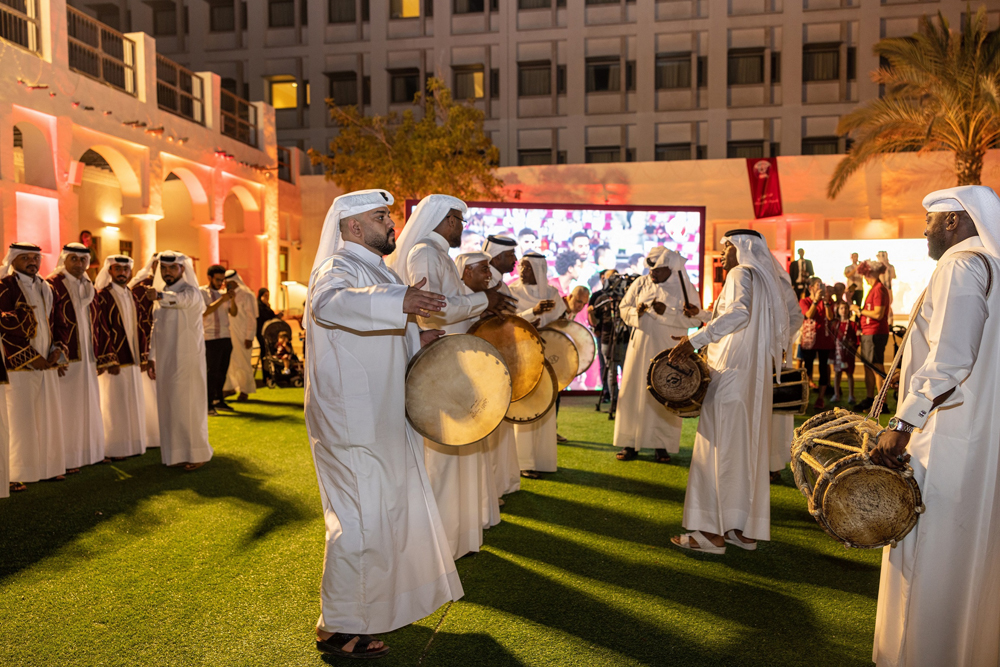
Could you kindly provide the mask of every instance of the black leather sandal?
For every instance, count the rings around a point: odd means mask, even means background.
[[[369,649],[370,645],[378,640],[371,635],[342,633],[336,633],[324,641],[317,639],[316,646],[319,651],[340,657],[359,659],[375,659],[383,657],[389,652],[389,647],[384,645],[379,649]],[[351,651],[346,651],[342,648],[356,637],[359,638]]]
[[[638,457],[638,452],[633,448],[629,447],[625,447],[619,451],[616,455],[616,459],[620,461],[629,461],[633,460]]]

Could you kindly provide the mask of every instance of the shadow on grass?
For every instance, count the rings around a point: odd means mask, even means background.
[[[161,494],[187,490],[207,499],[230,498],[267,509],[247,538],[258,540],[285,525],[310,518],[295,501],[282,497],[263,487],[263,480],[253,477],[257,473],[240,460],[224,455],[216,455],[205,467],[190,473],[161,465],[159,449],[151,449],[146,454],[110,464],[90,466],[63,482],[43,482],[29,485],[29,490],[4,501],[0,515],[0,552],[6,555],[0,562],[0,581],[42,560],[71,543],[79,536],[116,517],[128,517],[130,533],[145,532],[159,522],[158,518],[142,514],[139,509],[142,502]]]

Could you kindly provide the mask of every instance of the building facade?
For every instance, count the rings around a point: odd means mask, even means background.
[[[940,12],[957,28],[968,5],[962,0],[920,2],[889,0],[280,0],[71,0],[92,15],[155,35],[160,51],[194,69],[220,72],[223,87],[248,99],[265,100],[275,107],[279,145],[325,151],[334,131],[323,99],[362,106],[367,115],[405,110],[428,76],[442,77],[458,99],[470,99],[486,113],[486,129],[501,152],[501,166],[698,159],[843,153],[847,142],[835,133],[839,117],[880,92],[867,73],[879,66],[871,48],[880,38],[913,34],[920,16]],[[999,0],[989,0],[990,9],[1000,9]]]
[[[293,165],[301,155],[279,149],[275,140],[274,111],[265,102],[250,103],[223,90],[219,75],[208,71],[193,72],[158,53],[152,36],[139,32],[121,33],[58,0],[0,4],[0,47],[3,55],[0,82],[0,226],[3,246],[15,241],[36,242],[44,249],[42,273],[52,271],[64,243],[89,239],[99,262],[108,254],[122,253],[134,257],[140,267],[153,252],[170,248],[192,256],[201,280],[208,265],[218,262],[240,271],[249,285],[278,289],[301,214],[301,200]]]

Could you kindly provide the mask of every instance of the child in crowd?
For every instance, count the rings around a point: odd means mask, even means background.
[[[860,343],[858,324],[851,320],[851,312],[849,304],[842,301],[837,304],[837,314],[838,318],[836,334],[837,344],[834,365],[835,373],[834,396],[833,401],[838,403],[841,399],[841,385],[843,376],[846,372],[848,383],[848,403],[855,404],[854,387],[855,355],[853,351],[857,349]]]
[[[289,334],[284,331],[279,332],[277,342],[275,348],[275,357],[283,362],[284,368],[281,373],[284,375],[291,375],[291,364],[298,359],[293,350],[290,340]]]

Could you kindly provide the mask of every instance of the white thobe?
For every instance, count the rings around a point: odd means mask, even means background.
[[[494,477],[495,488],[502,496],[520,490],[520,469],[515,441],[513,424],[505,420],[486,438],[486,447]],[[512,296],[509,288],[502,280],[502,275],[492,266],[490,267],[492,278],[490,288],[508,296]]]
[[[483,440],[461,447],[446,446],[424,438],[424,457],[427,474],[433,490],[453,558],[457,559],[471,552],[478,552],[483,542],[483,530],[500,522],[499,497]],[[407,263],[407,281],[412,285],[426,278],[424,289],[440,294],[449,300],[443,313],[427,318],[417,318],[421,327],[427,329],[440,328],[451,334],[466,333],[488,302],[486,295],[473,293],[462,282],[455,264],[448,254],[448,245],[445,239],[435,232],[431,233],[412,248]]]
[[[984,255],[979,237],[970,238],[946,251],[931,276],[923,304],[916,314],[902,363],[901,399],[896,415],[917,428],[909,440],[910,461],[926,507],[913,530],[894,548],[884,548],[879,592],[873,659],[881,667],[909,667],[922,666],[975,667],[1000,664],[1000,557],[1000,496],[997,485],[1000,474],[1000,410],[1000,264],[991,256],[993,287],[987,298],[987,270],[981,259],[963,251],[977,249]],[[932,407],[933,400],[955,389],[937,409]]]
[[[105,454],[110,457],[117,458],[144,454],[148,445],[145,408],[146,404],[142,383],[143,374],[138,363],[119,366],[118,376],[105,372],[98,378],[105,435]],[[140,360],[136,310],[132,293],[127,288],[111,283],[110,290],[121,317],[133,359]]]
[[[159,407],[158,409],[157,386],[156,381],[150,378],[148,373],[143,373],[140,369],[141,382],[144,404],[146,439],[146,447],[151,448],[160,447]]]
[[[544,472],[557,472],[557,427],[556,412],[553,408],[541,418],[531,423],[514,425],[515,442],[520,470]],[[558,319],[566,310],[565,303],[555,287],[547,284],[543,286],[528,286],[543,296],[533,296],[524,287],[511,291],[518,301],[519,316],[531,322],[539,319],[538,328],[543,327]],[[555,302],[555,308],[539,316],[534,314],[532,309],[543,300],[551,300]]]
[[[689,328],[701,326],[712,314],[705,312],[690,318],[684,314],[685,298],[676,279],[658,284],[654,282],[650,274],[636,279],[626,292],[619,305],[622,321],[633,329],[626,356],[614,428],[614,447],[641,449],[664,449],[675,454],[679,449],[683,420],[653,398],[647,388],[647,374],[650,363],[657,354],[676,345],[674,338],[686,335]],[[661,316],[652,307],[654,300],[664,304],[667,308]],[[651,306],[639,317],[638,308],[642,303]]]
[[[230,336],[233,348],[224,388],[227,391],[233,390],[243,394],[251,394],[256,392],[256,382],[252,359],[252,342],[255,338],[258,313],[258,301],[250,289],[240,286],[235,299],[238,311],[237,315],[229,317]],[[246,341],[251,341],[251,348],[246,347]]]
[[[10,476],[11,481],[33,482],[61,475],[67,470],[64,447],[64,431],[62,419],[57,369],[44,370],[22,370],[9,372],[10,386],[7,392],[8,415],[15,415],[15,419],[9,420]],[[31,341],[32,348],[41,356],[48,357],[51,344],[49,321],[53,300],[51,288],[44,280],[17,273],[18,283],[27,302],[33,310],[37,324],[35,337]]]
[[[161,454],[161,460],[166,465],[207,462],[212,458],[213,450],[209,443],[205,402],[207,387],[206,361],[202,315],[205,308],[201,290],[181,280],[166,288],[154,307],[150,359],[155,361],[156,386]]]
[[[771,428],[773,360],[769,351],[772,337],[770,314],[764,306],[764,294],[755,299],[754,290],[764,282],[754,279],[754,269],[739,265],[729,272],[722,293],[717,300],[712,321],[690,339],[696,349],[708,345],[708,362],[712,378],[702,407],[689,474],[682,524],[686,529],[722,534],[730,530],[741,530],[747,539],[769,539],[770,516],[769,461]]]
[[[88,288],[93,291],[93,285],[77,279],[66,271],[64,283],[75,311],[80,360],[69,363],[64,376],[59,380],[60,405],[64,431],[66,467],[72,469],[101,462],[105,455],[105,437],[90,313],[89,300],[85,302],[83,292]]]
[[[782,471],[791,460],[791,444],[794,437],[794,414],[772,413],[771,438],[770,442],[769,465],[769,471]],[[793,342],[798,334],[804,320],[804,316],[794,291],[790,285],[782,280],[781,285],[785,294],[785,303],[789,318],[789,339],[785,348],[789,363],[794,346]]]
[[[326,529],[326,547],[321,591],[322,611],[318,626],[325,631],[375,634],[391,631],[427,616],[448,601],[460,599],[463,592],[423,463],[423,442],[405,418],[405,370],[410,357],[420,349],[419,330],[416,322],[401,311],[407,287],[379,256],[350,241],[320,267],[308,297],[305,417],[322,499]]]

